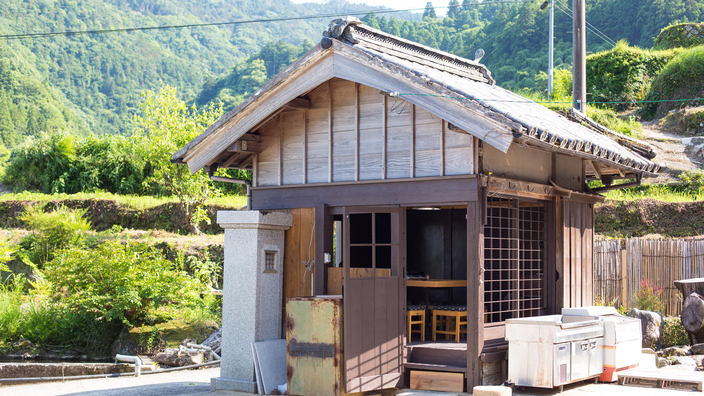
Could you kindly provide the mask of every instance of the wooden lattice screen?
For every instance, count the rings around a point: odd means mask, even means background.
[[[487,224],[484,231],[485,251],[485,323],[497,323],[512,318],[536,316],[543,314],[546,306],[545,291],[545,209],[542,203],[513,199],[489,197],[487,204]]]

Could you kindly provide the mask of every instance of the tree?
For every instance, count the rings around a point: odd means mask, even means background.
[[[425,8],[422,18],[425,19],[426,17],[433,18],[437,18],[437,15],[433,6],[432,2],[427,2]]]
[[[459,0],[451,0],[448,6],[447,16],[452,18],[456,18],[459,14],[461,10]]]
[[[477,1],[475,0],[463,0],[462,5],[462,11],[467,11],[471,10],[473,5],[477,4]]]
[[[164,85],[159,92],[145,91],[143,95],[144,99],[141,105],[142,115],[135,115],[134,122],[136,126],[134,133],[136,148],[151,169],[151,175],[146,178],[146,189],[151,189],[155,195],[172,195],[178,197],[180,205],[187,218],[192,233],[200,233],[198,226],[201,221],[209,221],[203,206],[207,198],[218,193],[205,172],[190,173],[188,167],[171,163],[172,155],[191,140],[199,135],[222,115],[222,107],[208,107],[197,113],[195,106],[189,109],[177,96],[177,89]]]

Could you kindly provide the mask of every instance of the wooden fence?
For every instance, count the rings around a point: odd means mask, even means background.
[[[680,316],[682,297],[673,282],[677,280],[704,277],[704,239],[635,239],[613,240],[596,239],[594,243],[594,302],[611,303],[633,308],[634,296],[648,281],[653,288],[662,289],[660,300],[663,304],[663,314],[670,316]]]

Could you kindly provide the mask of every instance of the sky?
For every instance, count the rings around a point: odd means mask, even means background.
[[[415,12],[422,13],[425,6],[429,0],[368,0],[364,1],[356,0],[349,0],[350,3],[362,3],[374,6],[384,6],[393,9],[421,9]],[[446,6],[449,2],[449,0],[431,1],[436,8],[436,14],[439,16],[445,16],[447,8],[441,8],[438,6]],[[326,0],[290,0],[294,3],[324,3]]]

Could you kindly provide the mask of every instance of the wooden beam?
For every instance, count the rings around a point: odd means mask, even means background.
[[[297,98],[293,99],[284,106],[285,108],[289,109],[306,110],[311,108],[311,102],[309,99],[303,98]]]
[[[225,168],[226,168],[230,166],[238,158],[240,154],[239,153],[235,153],[227,160],[218,167]]]
[[[468,391],[482,384],[482,369],[481,356],[484,345],[484,231],[483,222],[479,220],[484,218],[482,211],[483,205],[478,200],[467,204],[467,371],[466,378]],[[479,191],[479,178],[473,182],[475,188]]]
[[[332,246],[333,242],[332,233],[333,222],[329,212],[329,206],[326,204],[317,204],[315,207],[315,223],[314,227],[315,239],[315,265],[314,272],[315,276],[314,285],[315,295],[322,295],[327,294],[325,290],[327,285],[326,278],[324,258],[324,254],[328,253],[332,254]]]
[[[440,145],[440,176],[444,176],[445,174],[445,140],[446,126],[446,122],[443,120],[441,120],[441,124]],[[475,165],[476,167],[476,163],[475,161]]]
[[[283,121],[283,117],[279,116],[278,143],[278,185],[283,185]]]
[[[261,143],[253,140],[238,140],[227,148],[226,151],[231,152],[236,152],[257,153],[261,152]]]
[[[601,174],[597,168],[593,161],[587,161],[594,173],[597,178],[601,179],[602,175]]]
[[[306,207],[312,207],[320,203],[328,203],[331,207],[342,206],[401,205],[431,205],[447,203],[456,203],[461,204],[479,199],[474,176],[459,177],[400,179],[390,179],[385,181],[324,183],[303,185],[269,186],[252,189],[253,210],[292,209]]]
[[[257,187],[258,185],[258,154],[252,154],[253,158],[252,167],[253,167],[252,172],[252,187]]]
[[[415,105],[411,103],[410,110],[411,127],[410,138],[410,177],[413,178],[415,177],[415,146],[416,148],[415,135]]]
[[[382,95],[382,102],[383,106],[382,115],[382,173],[382,180],[387,178],[387,174],[387,114],[388,108],[387,99],[387,95]]]
[[[303,126],[303,144],[302,163],[303,161],[302,168],[302,183],[307,185],[307,139],[308,117],[307,118],[308,112],[304,110],[303,115],[304,119]]]
[[[355,173],[354,180],[358,181],[360,177],[360,105],[359,84],[355,82]]]
[[[332,90],[331,81],[328,79],[327,84],[329,97],[328,100],[328,182],[333,182],[333,118],[332,114],[333,110],[332,99]]]

